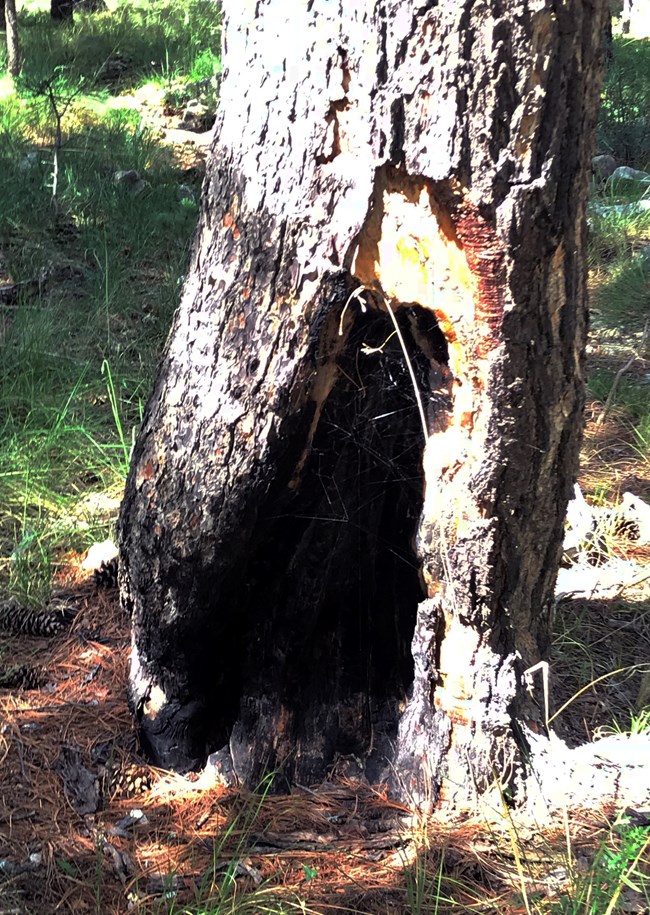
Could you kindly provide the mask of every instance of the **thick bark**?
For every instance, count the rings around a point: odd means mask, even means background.
[[[6,0],[4,10],[6,22],[7,58],[7,69],[11,77],[16,78],[20,73],[22,64],[21,57],[16,8],[15,4],[15,0]]]
[[[394,790],[421,804],[483,790],[497,777],[514,792],[521,786],[529,746],[525,734],[540,727],[540,714],[525,687],[525,671],[548,651],[551,601],[580,438],[586,303],[584,267],[585,204],[601,66],[605,3],[567,2],[367,2],[344,3],[340,13],[321,0],[298,12],[277,0],[229,7],[225,24],[225,77],[191,269],[133,457],[120,522],[123,601],[133,618],[131,695],[145,744],[158,763],[184,768],[200,765],[208,751],[226,747],[238,776],[252,784],[269,769],[301,782],[316,781],[331,767],[392,781]]]
[[[50,10],[52,19],[59,21],[67,21],[71,22],[73,20],[74,4],[74,0],[51,0]]]

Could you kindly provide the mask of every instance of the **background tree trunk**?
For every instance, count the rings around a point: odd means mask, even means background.
[[[7,41],[7,68],[11,77],[15,78],[19,76],[21,69],[21,58],[17,18],[15,0],[6,0],[5,4],[4,13],[6,21]]]
[[[133,617],[131,696],[146,749],[162,766],[196,767],[212,749],[251,785],[271,769],[289,781],[314,782],[331,769],[392,782],[394,790],[420,804],[483,792],[497,775],[514,793],[523,785],[530,732],[541,728],[539,712],[525,689],[525,671],[548,652],[551,601],[580,439],[586,302],[584,263],[585,207],[601,67],[605,3],[462,3],[349,2],[338,12],[323,0],[290,12],[277,0],[228,7],[225,24],[224,83],[191,267],[133,458],[120,521],[122,601]]]
[[[6,28],[5,3],[5,0],[0,0],[0,30],[5,30]]]
[[[51,5],[50,9],[52,19],[59,21],[72,21],[73,19],[74,4],[73,0],[51,0]]]

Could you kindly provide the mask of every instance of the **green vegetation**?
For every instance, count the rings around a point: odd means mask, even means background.
[[[7,91],[0,99],[0,282],[18,284],[17,295],[0,308],[0,580],[19,596],[38,603],[49,588],[50,575],[62,551],[83,546],[109,532],[126,469],[130,444],[151,385],[156,361],[178,299],[197,210],[201,174],[194,169],[185,174],[171,147],[161,146],[153,129],[142,121],[142,110],[116,107],[134,98],[108,95],[155,80],[186,82],[214,71],[219,21],[211,0],[196,0],[187,4],[163,3],[122,4],[114,13],[77,15],[73,28],[53,28],[46,7],[24,11],[20,23],[26,65],[16,92]],[[115,181],[115,172],[136,170],[144,183],[140,193]],[[102,81],[102,66],[117,59],[123,63],[116,86]],[[57,152],[57,107],[60,116],[61,148]],[[93,500],[105,509],[93,512]]]
[[[605,181],[594,179],[590,217],[590,263],[592,286],[592,351],[589,390],[594,399],[605,404],[615,383],[615,390],[609,404],[618,423],[628,431],[625,436],[630,459],[644,465],[641,476],[644,480],[649,467],[650,377],[643,365],[650,352],[650,309],[647,302],[650,285],[650,183],[612,177]],[[614,39],[613,60],[607,71],[598,134],[598,152],[612,154],[619,165],[626,164],[635,169],[650,170],[650,42],[630,40],[619,36]],[[650,499],[650,479],[637,494]],[[618,493],[610,488],[609,496],[614,499]],[[626,364],[625,373],[616,378]]]
[[[73,27],[53,27],[48,15],[49,3],[44,0],[26,0],[20,19],[20,35],[24,58],[23,80],[30,85],[49,78],[56,67],[66,67],[71,81],[88,80],[97,82],[96,90],[103,90],[107,94],[117,87],[120,91],[136,88],[151,80],[171,81],[177,78],[190,82],[211,77],[219,68],[220,24],[217,5],[211,0],[187,0],[181,3],[170,0],[134,0],[130,2],[109,3],[110,11],[106,13],[86,13],[77,9]]]
[[[647,116],[650,109],[650,42],[630,39],[617,35],[614,40],[613,59],[607,68],[598,131],[598,144],[601,151],[611,153],[621,162],[645,170],[650,164],[650,121]]]
[[[601,845],[588,870],[580,874],[575,872],[570,890],[553,905],[550,911],[555,915],[609,915],[626,911],[645,911],[650,903],[650,876],[645,872],[650,846],[650,828],[635,826],[626,818],[621,818],[612,831],[609,841]]]

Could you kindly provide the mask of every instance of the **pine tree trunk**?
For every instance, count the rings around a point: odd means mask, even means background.
[[[224,83],[191,267],[133,457],[120,522],[122,596],[133,621],[131,696],[145,746],[158,764],[184,769],[202,765],[208,752],[222,748],[239,778],[253,785],[268,770],[289,782],[313,783],[332,770],[391,782],[395,791],[420,804],[480,793],[498,776],[511,792],[523,792],[529,733],[542,730],[541,713],[525,687],[525,671],[548,653],[551,601],[580,439],[586,316],[585,207],[601,67],[605,3],[507,2],[346,2],[339,13],[323,0],[290,11],[278,0],[229,6],[225,19]]]
[[[15,0],[6,0],[3,12],[6,20],[7,56],[7,68],[9,73],[12,78],[18,77],[21,70],[21,56]]]

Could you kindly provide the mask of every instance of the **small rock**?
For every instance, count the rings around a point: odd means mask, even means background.
[[[617,167],[616,159],[610,155],[605,154],[592,157],[592,168],[595,175],[600,179],[605,180],[610,177]]]
[[[626,180],[627,181],[635,181],[645,183],[650,183],[650,174],[644,171],[625,166],[621,166],[616,168],[611,172],[610,177],[612,181]]]
[[[149,821],[142,810],[136,808],[131,810],[128,815],[117,823],[115,829],[125,831],[132,828],[137,824],[143,825],[147,825]]]
[[[125,189],[135,196],[139,195],[141,192],[150,186],[149,182],[141,178],[139,174],[136,170],[121,170],[114,173],[113,180],[116,185]]]
[[[19,161],[18,166],[19,169],[24,172],[29,171],[39,163],[39,153],[36,151],[30,151]]]
[[[189,121],[199,120],[206,115],[208,111],[207,107],[195,99],[187,103],[182,118],[182,122],[186,123]]]
[[[107,59],[100,68],[97,74],[98,78],[108,81],[116,81],[120,79],[131,66],[132,62],[130,58],[116,53]]]
[[[133,195],[137,196],[143,192],[143,191],[151,186],[149,182],[143,179],[141,179],[135,183],[130,190]]]
[[[135,170],[119,170],[114,173],[113,179],[115,185],[127,187],[130,189],[141,180],[139,173]]]

